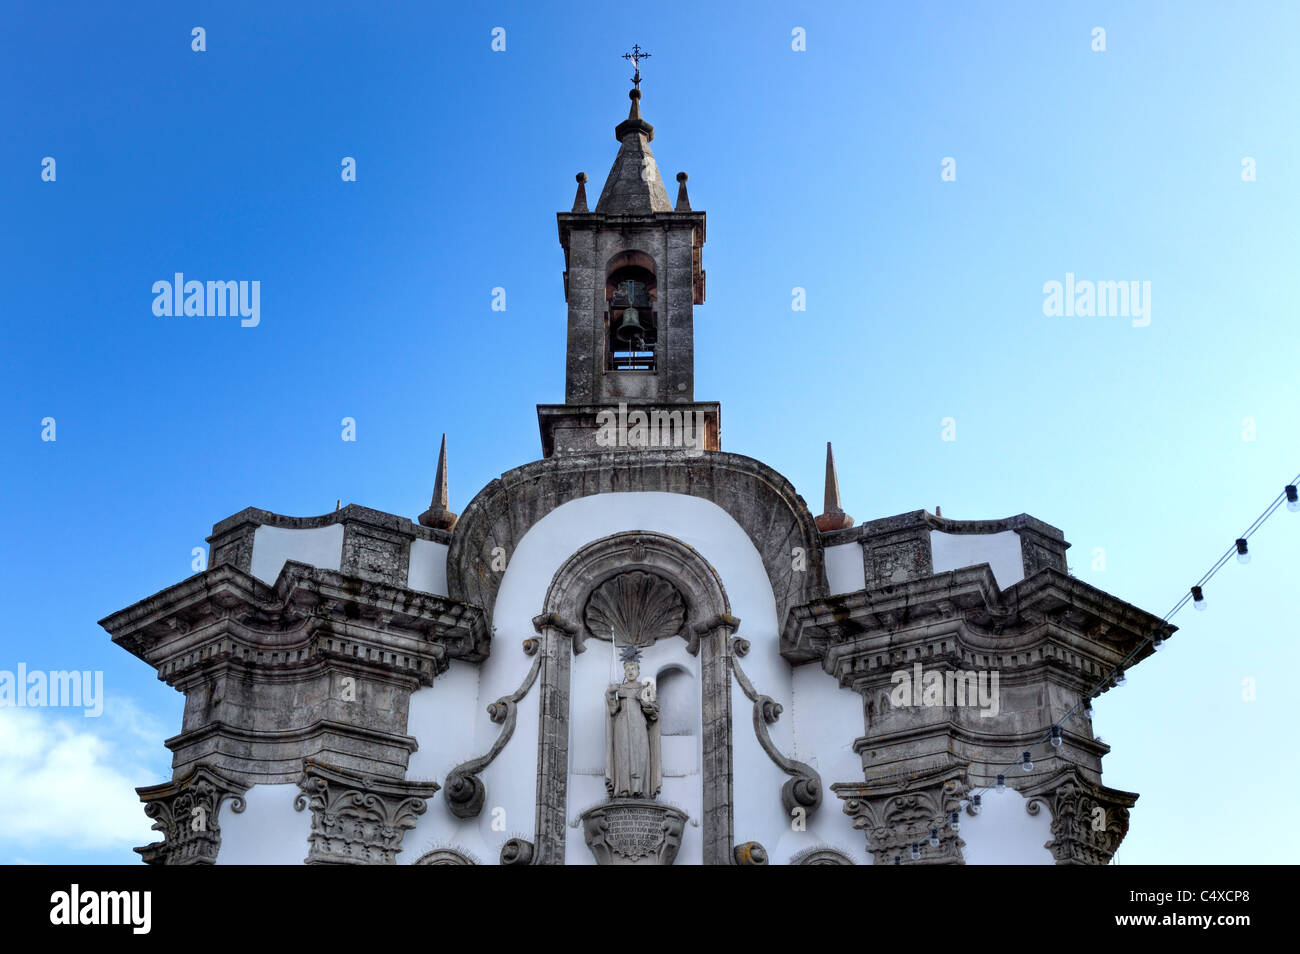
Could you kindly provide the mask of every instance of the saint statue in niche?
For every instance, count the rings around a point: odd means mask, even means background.
[[[623,683],[609,686],[605,693],[606,709],[606,764],[605,783],[608,794],[614,798],[655,798],[662,785],[659,710],[654,684],[651,680],[639,681],[639,651],[634,647],[627,647],[621,655],[625,677]]]

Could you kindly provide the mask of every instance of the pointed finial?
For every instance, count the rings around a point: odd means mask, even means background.
[[[450,531],[456,526],[458,515],[448,510],[449,494],[446,460],[446,436],[444,432],[442,439],[436,471],[434,489],[430,508],[419,516],[418,520],[421,526]]]
[[[942,518],[942,510],[940,505],[936,505],[935,515]]]
[[[675,207],[676,212],[692,211],[691,210],[687,189],[688,174],[683,171],[677,174],[676,178],[679,183],[679,189]]]
[[[588,175],[584,172],[579,172],[576,176],[577,186],[577,190],[573,207],[571,212],[578,213],[585,213],[589,211],[587,203],[585,185],[588,180]]]
[[[853,527],[854,519],[842,511],[838,480],[833,455],[832,444],[827,442],[825,485],[824,513],[815,518],[815,523],[819,531],[825,532]]]
[[[627,119],[616,127],[615,132],[616,138],[621,142],[629,132],[635,132],[646,137],[647,141],[653,140],[653,127],[642,119],[639,104],[641,93],[639,86],[641,79],[639,68],[639,61],[650,57],[650,54],[642,50],[639,46],[634,44],[632,52],[625,54],[623,58],[633,61],[635,75],[631,78],[635,88],[629,91],[631,105]]]

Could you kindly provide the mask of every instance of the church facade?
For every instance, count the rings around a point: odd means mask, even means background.
[[[213,526],[208,569],[102,620],[113,640],[186,697],[169,782],[137,789],[160,838],[137,850],[146,863],[601,864],[1106,864],[1124,837],[1136,795],[1102,784],[1103,745],[1082,703],[1153,631],[1169,637],[1172,626],[1069,575],[1063,533],[1030,515],[962,522],[922,510],[856,523],[842,508],[829,444],[823,512],[815,516],[791,483],[765,463],[722,450],[719,403],[695,398],[693,313],[705,300],[705,213],[692,209],[684,172],[671,201],[650,146],[655,131],[640,115],[639,72],[613,166],[592,209],[581,173],[572,210],[557,215],[568,314],[565,402],[537,406],[542,455],[484,486],[459,515],[450,512],[445,438],[430,508],[415,520],[350,504],[322,517],[294,518],[250,507]]]

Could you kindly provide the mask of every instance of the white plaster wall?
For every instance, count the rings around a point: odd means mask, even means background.
[[[1006,589],[1024,578],[1020,536],[1014,531],[1009,530],[991,534],[953,534],[931,530],[931,547],[934,573],[989,563],[999,588]]]
[[[825,565],[830,595],[855,592],[864,589],[866,585],[862,546],[857,542],[825,548]]]
[[[410,552],[407,586],[412,589],[443,596],[449,596],[447,586],[447,555],[449,548],[446,544],[419,539],[412,541]]]
[[[966,863],[972,865],[1024,865],[1055,864],[1051,852],[1043,846],[1052,839],[1050,811],[1043,806],[1035,817],[1026,812],[1027,799],[1009,787],[1001,793],[992,790],[982,792],[981,813],[973,818],[962,811],[960,835],[966,844],[963,853]]]
[[[255,785],[245,795],[246,811],[237,814],[232,811],[230,800],[223,801],[217,820],[221,830],[221,843],[216,864],[223,865],[295,865],[304,863],[310,849],[308,840],[311,826],[311,810],[305,808],[301,813],[294,810],[293,803],[300,790],[296,784]]]
[[[862,696],[848,689],[844,689],[815,662],[795,668],[793,675],[793,711],[790,715],[795,737],[795,758],[809,764],[819,772],[824,787],[822,806],[805,820],[805,830],[799,831],[792,822],[768,846],[772,864],[788,864],[795,855],[810,849],[833,848],[844,853],[857,864],[871,864],[871,855],[867,852],[865,834],[853,829],[851,819],[842,812],[843,801],[828,788],[834,782],[860,782],[863,777],[862,760],[852,749],[852,743],[865,732]]]
[[[269,584],[274,584],[287,559],[326,569],[338,570],[341,564],[343,534],[344,528],[340,523],[331,526],[309,529],[290,529],[260,526],[255,530],[253,552],[251,562],[251,574]]]
[[[419,746],[408,762],[407,779],[434,780],[445,787],[447,773],[457,765],[486,752],[501,729],[487,717],[485,707],[492,699],[479,700],[479,668],[470,663],[452,659],[447,672],[437,677],[433,686],[417,690],[410,697],[407,732],[417,738]],[[425,814],[419,817],[415,828],[407,832],[396,860],[398,864],[411,864],[428,851],[441,848],[454,848],[482,862],[496,863],[500,845],[493,851],[481,832],[482,814],[479,819],[459,820],[447,808],[444,791],[440,791],[428,800]],[[527,741],[516,734],[510,743],[536,746],[536,733]],[[493,646],[493,653],[517,651],[517,646],[500,643]],[[490,788],[484,814],[490,814],[494,793]]]

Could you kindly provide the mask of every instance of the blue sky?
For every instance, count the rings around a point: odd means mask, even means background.
[[[565,311],[554,212],[571,207],[576,171],[590,174],[593,201],[616,153],[612,127],[626,115],[630,44],[647,47],[642,103],[664,179],[688,170],[693,207],[708,211],[708,302],[696,312],[696,397],[723,403],[723,448],[770,462],[819,510],[825,440],[834,440],[845,508],[860,521],[927,507],[964,520],[1029,513],[1064,530],[1075,575],[1157,614],[1165,612],[1300,468],[1296,392],[1297,116],[1299,8],[1290,3],[655,5],[372,3],[8,3],[3,14],[0,260],[3,273],[4,576],[13,595],[0,645],[0,669],[103,669],[110,703],[100,720],[54,710],[0,711],[0,860],[121,862],[152,836],[130,788],[165,779],[184,700],[111,642],[95,621],[191,574],[191,554],[218,520],[249,505],[298,516],[328,512],[339,499],[413,517],[427,506],[439,434],[448,433],[453,510],[498,473],[540,456],[534,404],[563,401]],[[1250,566],[1228,565],[1208,591],[1210,611],[1179,614],[1179,635],[1096,707],[1108,785],[1141,793],[1121,862],[1290,862],[1298,845],[1285,800],[1300,774],[1273,739],[1293,729],[1289,679],[1299,661],[1300,515],[1280,511],[1253,540]],[[261,323],[154,316],[152,284],[180,270],[193,278],[261,281]],[[1043,284],[1066,277],[1151,282],[1151,321],[1043,315]],[[357,182],[340,181],[341,157],[357,159]],[[357,442],[340,441],[341,418],[356,418]],[[507,312],[490,310],[492,288],[506,288]],[[206,28],[206,52],[191,51],[192,27]],[[44,417],[56,419],[57,442],[40,440]],[[956,181],[940,180],[942,158],[956,159]],[[956,441],[940,440],[943,418],[956,419]],[[791,310],[794,287],[806,289],[807,311]],[[1254,158],[1257,181],[1242,181],[1242,158]],[[45,156],[56,159],[56,181],[41,181]],[[491,51],[496,26],[506,29],[506,51]]]

